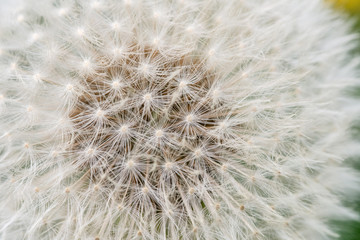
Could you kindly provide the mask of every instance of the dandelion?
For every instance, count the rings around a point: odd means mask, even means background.
[[[90,239],[96,240],[125,239],[285,239],[331,239],[337,234],[327,223],[332,219],[356,219],[357,215],[342,205],[341,201],[357,192],[359,180],[356,173],[342,165],[343,160],[355,153],[358,145],[350,136],[349,128],[357,110],[355,101],[345,96],[345,89],[358,85],[355,69],[358,59],[351,58],[354,37],[348,33],[350,26],[319,0],[294,1],[290,0],[264,1],[171,0],[38,1],[28,0],[1,30],[0,39],[0,238],[37,240]]]

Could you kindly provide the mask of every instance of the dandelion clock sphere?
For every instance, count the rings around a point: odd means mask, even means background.
[[[354,36],[348,34],[347,24],[320,0],[229,1],[209,0],[107,0],[101,1],[29,0],[1,26],[0,43],[0,239],[48,240],[193,239],[221,240],[284,239],[331,239],[337,233],[327,225],[330,219],[357,218],[356,214],[342,205],[342,200],[356,193],[358,181],[356,173],[342,165],[343,160],[355,152],[357,145],[350,137],[349,128],[354,117],[356,104],[345,96],[344,91],[356,85],[355,68],[358,60],[350,57]]]

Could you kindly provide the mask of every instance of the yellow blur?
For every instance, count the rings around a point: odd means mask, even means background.
[[[337,6],[344,8],[349,11],[351,12],[360,14],[360,0],[331,0],[329,1],[334,1]]]

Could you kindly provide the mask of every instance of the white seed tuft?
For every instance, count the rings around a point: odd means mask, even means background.
[[[360,60],[351,54],[353,44],[348,23],[331,10],[320,0],[258,0],[254,1],[182,0],[165,1],[149,0],[75,0],[25,0],[22,8],[5,24],[0,25],[0,239],[54,240],[71,239],[184,239],[248,240],[255,239],[283,240],[294,239],[327,240],[337,234],[328,224],[333,219],[356,219],[356,214],[340,204],[342,199],[351,199],[359,189],[359,176],[341,163],[359,151],[360,147],[349,135],[351,123],[359,109],[357,101],[345,95],[347,88],[359,86],[356,66]]]

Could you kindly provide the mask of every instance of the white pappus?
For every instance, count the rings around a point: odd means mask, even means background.
[[[358,103],[345,95],[345,90],[359,85],[357,70],[359,59],[351,56],[356,36],[349,34],[350,24],[319,0],[244,0],[122,0],[89,1],[85,0],[28,0],[0,26],[0,238],[4,240],[75,240],[166,239],[249,240],[262,239],[285,240],[306,239],[317,240],[334,238],[338,235],[327,223],[332,219],[357,219],[357,215],[342,205],[342,199],[354,196],[359,189],[359,176],[341,163],[348,157],[357,154],[358,144],[351,138],[349,129],[358,111]]]

